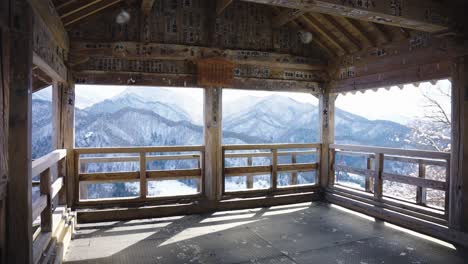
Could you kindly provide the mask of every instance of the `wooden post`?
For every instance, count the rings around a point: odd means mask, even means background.
[[[23,0],[10,1],[10,33],[9,63],[9,121],[8,144],[8,172],[9,178],[7,194],[7,240],[6,249],[7,263],[33,263],[32,242],[32,213],[31,194],[32,190],[31,128],[32,124],[31,120],[32,72],[32,11],[29,1]]]
[[[67,158],[66,175],[65,179],[67,196],[67,206],[71,207],[79,200],[78,193],[75,194],[75,190],[79,188],[75,184],[76,179],[75,162],[74,151],[73,151],[75,144],[75,125],[74,121],[75,93],[75,89],[73,77],[69,73],[67,83],[62,83],[62,97],[61,120],[61,128],[63,135],[63,143],[62,148],[65,148],[67,151]]]
[[[253,175],[247,175],[247,179],[246,184],[247,189],[253,189],[253,181],[254,183]],[[252,157],[248,157],[247,160],[247,164],[248,166],[252,166],[253,165],[253,161]]]
[[[374,197],[379,200],[381,200],[383,195],[383,182],[382,178],[384,163],[384,154],[380,153],[376,153],[375,156],[375,160],[374,181]]]
[[[453,65],[452,76],[452,150],[449,201],[450,206],[449,215],[449,227],[451,228],[468,232],[468,163],[466,160],[468,157],[468,56],[464,56],[456,59]]]
[[[216,201],[221,199],[223,182],[222,181],[222,142],[222,124],[222,89],[218,88],[205,88],[204,93],[204,116],[205,124],[204,128],[205,150],[204,186],[205,194],[210,201]]]
[[[420,205],[426,205],[426,200],[427,196],[426,192],[426,188],[425,188],[418,186],[416,190],[416,203]],[[426,167],[422,160],[419,160],[418,167],[418,177],[421,178],[425,178],[426,171]]]
[[[88,199],[88,183],[86,182],[81,182],[80,180],[79,185],[79,198],[80,200],[84,200]],[[85,162],[81,162],[81,160],[80,159],[79,165],[79,169],[80,173],[86,173],[86,164]]]
[[[277,174],[278,156],[278,150],[276,149],[272,149],[272,161],[271,182],[271,188],[272,190],[276,190],[277,188]]]
[[[319,138],[321,141],[322,146],[321,147],[320,160],[318,161],[320,165],[320,176],[319,181],[322,188],[326,188],[334,183],[330,181],[330,177],[334,177],[334,175],[330,175],[331,168],[330,159],[331,158],[330,153],[329,144],[334,143],[334,128],[335,130],[334,117],[335,101],[337,96],[333,94],[329,94],[328,91],[324,91],[323,93],[319,95],[319,120],[320,122],[319,127],[320,131]]]
[[[291,185],[297,185],[298,183],[297,179],[298,175],[297,171],[296,171],[291,174]],[[297,162],[297,156],[296,154],[292,154],[291,159],[292,164],[296,164]]]
[[[140,153],[140,198],[143,200],[145,200],[147,196],[147,184],[146,165],[146,154],[147,153],[144,152]]]
[[[44,209],[41,214],[41,232],[51,232],[52,230],[52,211],[51,188],[51,172],[50,168],[42,172],[40,176],[40,194],[42,195],[46,195],[47,197],[47,205]]]

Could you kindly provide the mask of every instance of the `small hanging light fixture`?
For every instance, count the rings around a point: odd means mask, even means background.
[[[123,8],[119,14],[117,14],[116,19],[116,23],[120,24],[124,24],[128,22],[130,19],[130,14],[125,10]]]
[[[312,42],[313,38],[313,36],[311,32],[303,31],[299,31],[299,34],[298,32],[301,41],[302,41],[303,44],[308,44]]]

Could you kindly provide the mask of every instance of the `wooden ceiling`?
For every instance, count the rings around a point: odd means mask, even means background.
[[[274,26],[281,26],[285,25],[313,33],[313,43],[324,51],[330,58],[354,53],[369,47],[376,47],[380,45],[394,41],[398,41],[410,37],[413,30],[396,26],[355,19],[344,16],[308,11],[308,8],[302,9],[289,8],[264,0],[245,0],[249,2],[257,2],[261,4],[268,4],[274,15]],[[58,14],[62,21],[65,28],[69,28],[73,25],[90,17],[98,15],[104,10],[141,1],[141,6],[143,14],[150,11],[155,0],[52,0]],[[217,0],[217,13],[221,14],[226,7],[230,5],[233,0]],[[285,1],[294,3],[295,1]]]

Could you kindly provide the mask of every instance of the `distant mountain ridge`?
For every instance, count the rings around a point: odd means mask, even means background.
[[[131,88],[114,97],[99,102],[84,109],[76,109],[76,147],[132,146],[155,145],[203,145],[203,127],[197,124],[193,117],[202,113],[190,113],[185,110],[188,106],[176,104],[178,94],[166,89],[152,89],[146,98],[142,87],[135,91]],[[254,97],[250,96],[225,103],[223,111],[223,144],[274,143],[289,143],[318,142],[318,107],[312,104],[300,102],[285,96],[273,95],[266,97]],[[369,120],[337,108],[335,118],[336,127],[335,134],[337,143],[380,145],[402,148],[412,147],[407,140],[410,136],[411,128],[389,121]],[[50,147],[45,143],[51,134],[51,127],[49,119],[51,107],[50,102],[34,97],[33,102],[34,129],[33,138],[37,145],[33,146],[34,152],[45,154]],[[201,112],[201,105],[197,105],[192,112]]]

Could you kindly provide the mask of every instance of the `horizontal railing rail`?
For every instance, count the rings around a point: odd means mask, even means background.
[[[143,147],[78,148],[74,150],[76,166],[77,182],[76,182],[78,197],[77,205],[89,205],[111,203],[117,203],[124,204],[129,201],[142,202],[165,199],[184,198],[198,196],[202,195],[202,190],[204,159],[204,146],[166,146],[148,147]],[[88,189],[89,184],[104,183],[116,183],[119,182],[140,182],[140,194],[136,197],[129,197],[89,198]],[[196,194],[184,195],[175,194],[172,196],[152,196],[148,195],[148,182],[154,180],[184,180],[188,179],[197,179]],[[148,169],[148,162],[155,161],[197,160],[197,167],[189,169],[169,169],[153,170]],[[125,171],[88,172],[88,166],[93,163],[97,164],[134,162],[139,164],[138,170]],[[110,155],[112,154],[125,154],[125,156],[99,156],[102,155]],[[197,153],[183,154],[187,152],[199,152]]]
[[[364,199],[370,199],[375,202],[386,207],[396,208],[396,211],[421,218],[425,220],[432,221],[441,224],[447,222],[449,211],[448,201],[449,197],[450,159],[451,157],[450,153],[442,152],[375,147],[348,145],[330,144],[330,183],[331,187],[338,187],[335,191],[348,196],[357,197]],[[392,195],[385,195],[384,192],[386,191],[384,181],[403,184],[416,187],[415,200],[414,202]],[[364,177],[365,185],[361,191],[338,181],[334,176],[339,172],[355,174]],[[407,175],[384,171],[386,162],[399,162],[417,165],[417,172]],[[337,155],[353,157],[365,157],[365,168],[359,168],[347,165],[337,163]],[[427,199],[427,189],[440,191],[444,193],[444,199],[442,208],[438,208],[434,206],[429,206]],[[427,178],[426,172],[427,166],[437,166],[443,168],[443,179],[433,179]],[[413,204],[416,206],[408,206],[408,204]]]
[[[49,243],[52,237],[53,225],[53,218],[54,208],[53,201],[61,191],[64,185],[64,176],[62,174],[67,153],[65,149],[59,149],[51,152],[37,159],[32,162],[32,176],[39,176],[39,181],[33,182],[33,186],[39,187],[39,196],[32,201],[32,219],[34,221],[40,217],[40,226],[33,235],[33,249],[34,263],[37,263],[46,247]],[[52,178],[52,170],[56,165],[57,177],[54,181]]]
[[[248,193],[272,193],[280,190],[294,190],[316,186],[317,180],[311,184],[305,184],[302,186],[298,186],[298,173],[305,172],[318,171],[319,163],[319,156],[321,145],[313,143],[302,143],[298,144],[264,144],[226,145],[222,146],[223,154],[223,195],[232,195]],[[237,191],[233,190],[226,191],[226,178],[245,175],[246,179],[245,189]],[[266,190],[264,189],[254,189],[254,175],[265,175],[270,174],[270,188]],[[290,181],[288,186],[278,187],[278,173],[291,173]],[[226,159],[246,159],[247,166],[234,166],[228,167],[226,163]],[[298,156],[316,155],[318,159],[314,162],[298,163],[297,160]],[[263,158],[270,159],[270,165],[253,165],[253,158]],[[283,156],[291,156],[291,160],[289,164],[279,164],[278,158]],[[233,151],[247,151],[245,152],[237,152],[233,153]]]

